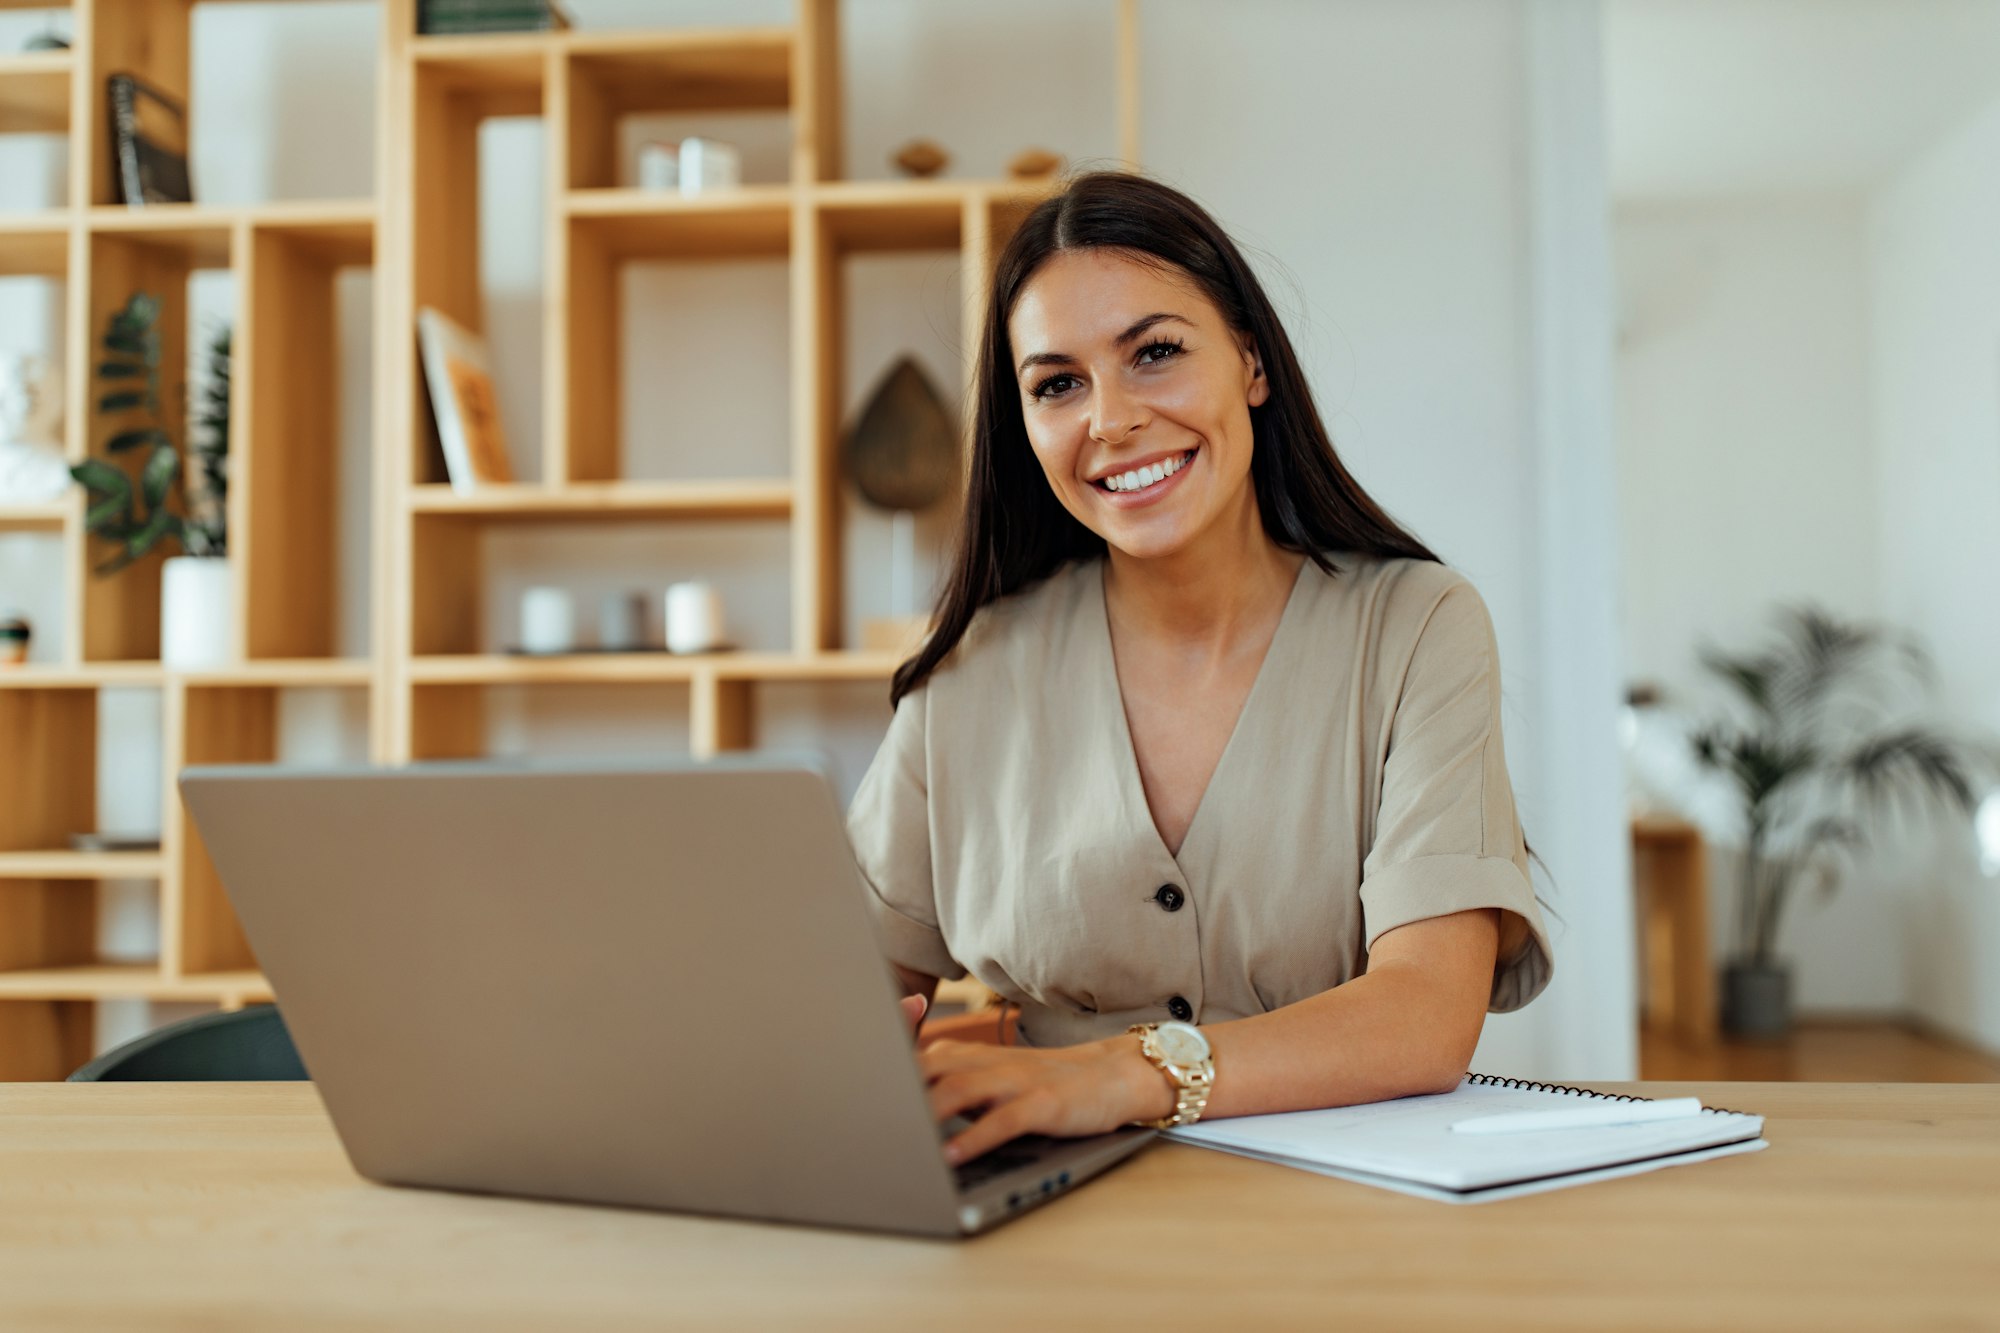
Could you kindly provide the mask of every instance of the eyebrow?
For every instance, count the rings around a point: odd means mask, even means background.
[[[1170,320],[1180,322],[1194,328],[1191,321],[1173,312],[1156,312],[1145,316],[1136,321],[1114,339],[1114,345],[1124,347],[1141,336],[1158,323]],[[1034,366],[1073,364],[1076,358],[1064,352],[1037,352],[1023,358],[1017,368],[1017,374],[1024,373]]]

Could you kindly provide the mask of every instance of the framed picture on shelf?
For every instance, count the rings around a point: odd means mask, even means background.
[[[419,342],[427,386],[449,480],[455,492],[471,492],[483,486],[512,484],[513,480],[485,340],[430,306],[418,309]]]

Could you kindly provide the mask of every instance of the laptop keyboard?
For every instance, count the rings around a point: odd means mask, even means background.
[[[1043,1159],[1060,1141],[1051,1137],[1029,1133],[993,1149],[955,1168],[957,1187],[963,1191],[1003,1175],[1026,1168]]]

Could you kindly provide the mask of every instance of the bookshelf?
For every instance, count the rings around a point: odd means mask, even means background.
[[[279,699],[289,689],[337,690],[365,699],[370,756],[382,764],[483,754],[489,690],[575,683],[682,686],[696,756],[758,745],[757,687],[780,681],[887,681],[902,658],[842,643],[839,439],[847,261],[874,253],[956,253],[964,328],[977,328],[996,250],[1051,182],[844,179],[838,0],[799,0],[786,26],[434,36],[415,33],[415,0],[379,0],[374,198],[226,205],[115,205],[103,92],[106,75],[126,69],[187,100],[194,0],[71,0],[71,51],[0,57],[0,131],[67,132],[71,184],[66,208],[0,216],[0,273],[45,275],[64,282],[65,451],[73,462],[98,451],[114,424],[96,411],[89,367],[104,321],[140,283],[162,294],[169,390],[185,393],[188,274],[227,269],[234,284],[230,521],[237,665],[197,673],[159,664],[159,557],[99,579],[80,499],[0,507],[0,530],[62,543],[62,660],[0,672],[0,730],[13,760],[0,774],[0,1079],[58,1079],[92,1055],[92,1004],[121,997],[239,1006],[271,998],[172,780],[185,764],[276,759]],[[523,658],[485,652],[479,615],[486,535],[505,526],[718,522],[779,526],[789,538],[790,651]],[[659,259],[698,264],[747,258],[786,264],[791,411],[788,476],[659,481],[619,475],[620,266]],[[413,335],[417,307],[432,304],[475,331],[486,327],[476,266],[478,128],[496,116],[540,117],[544,140],[543,450],[537,480],[463,496],[444,484]],[[368,656],[338,656],[334,578],[335,278],[355,267],[373,271]],[[630,115],[744,110],[781,112],[789,119],[789,179],[688,197],[618,187],[617,128]],[[66,851],[68,834],[94,827],[100,692],[119,687],[160,692],[163,809],[158,852]],[[157,886],[162,936],[157,960],[127,963],[95,957],[96,882],[142,880]],[[1119,135],[1124,157],[1136,162],[1136,0],[1109,0],[1118,6]]]

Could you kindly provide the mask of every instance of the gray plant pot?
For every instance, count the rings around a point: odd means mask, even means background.
[[[1724,967],[1722,979],[1721,1018],[1723,1029],[1731,1035],[1754,1038],[1778,1038],[1786,1036],[1791,1029],[1790,970],[1783,964],[1763,965],[1735,960]]]

